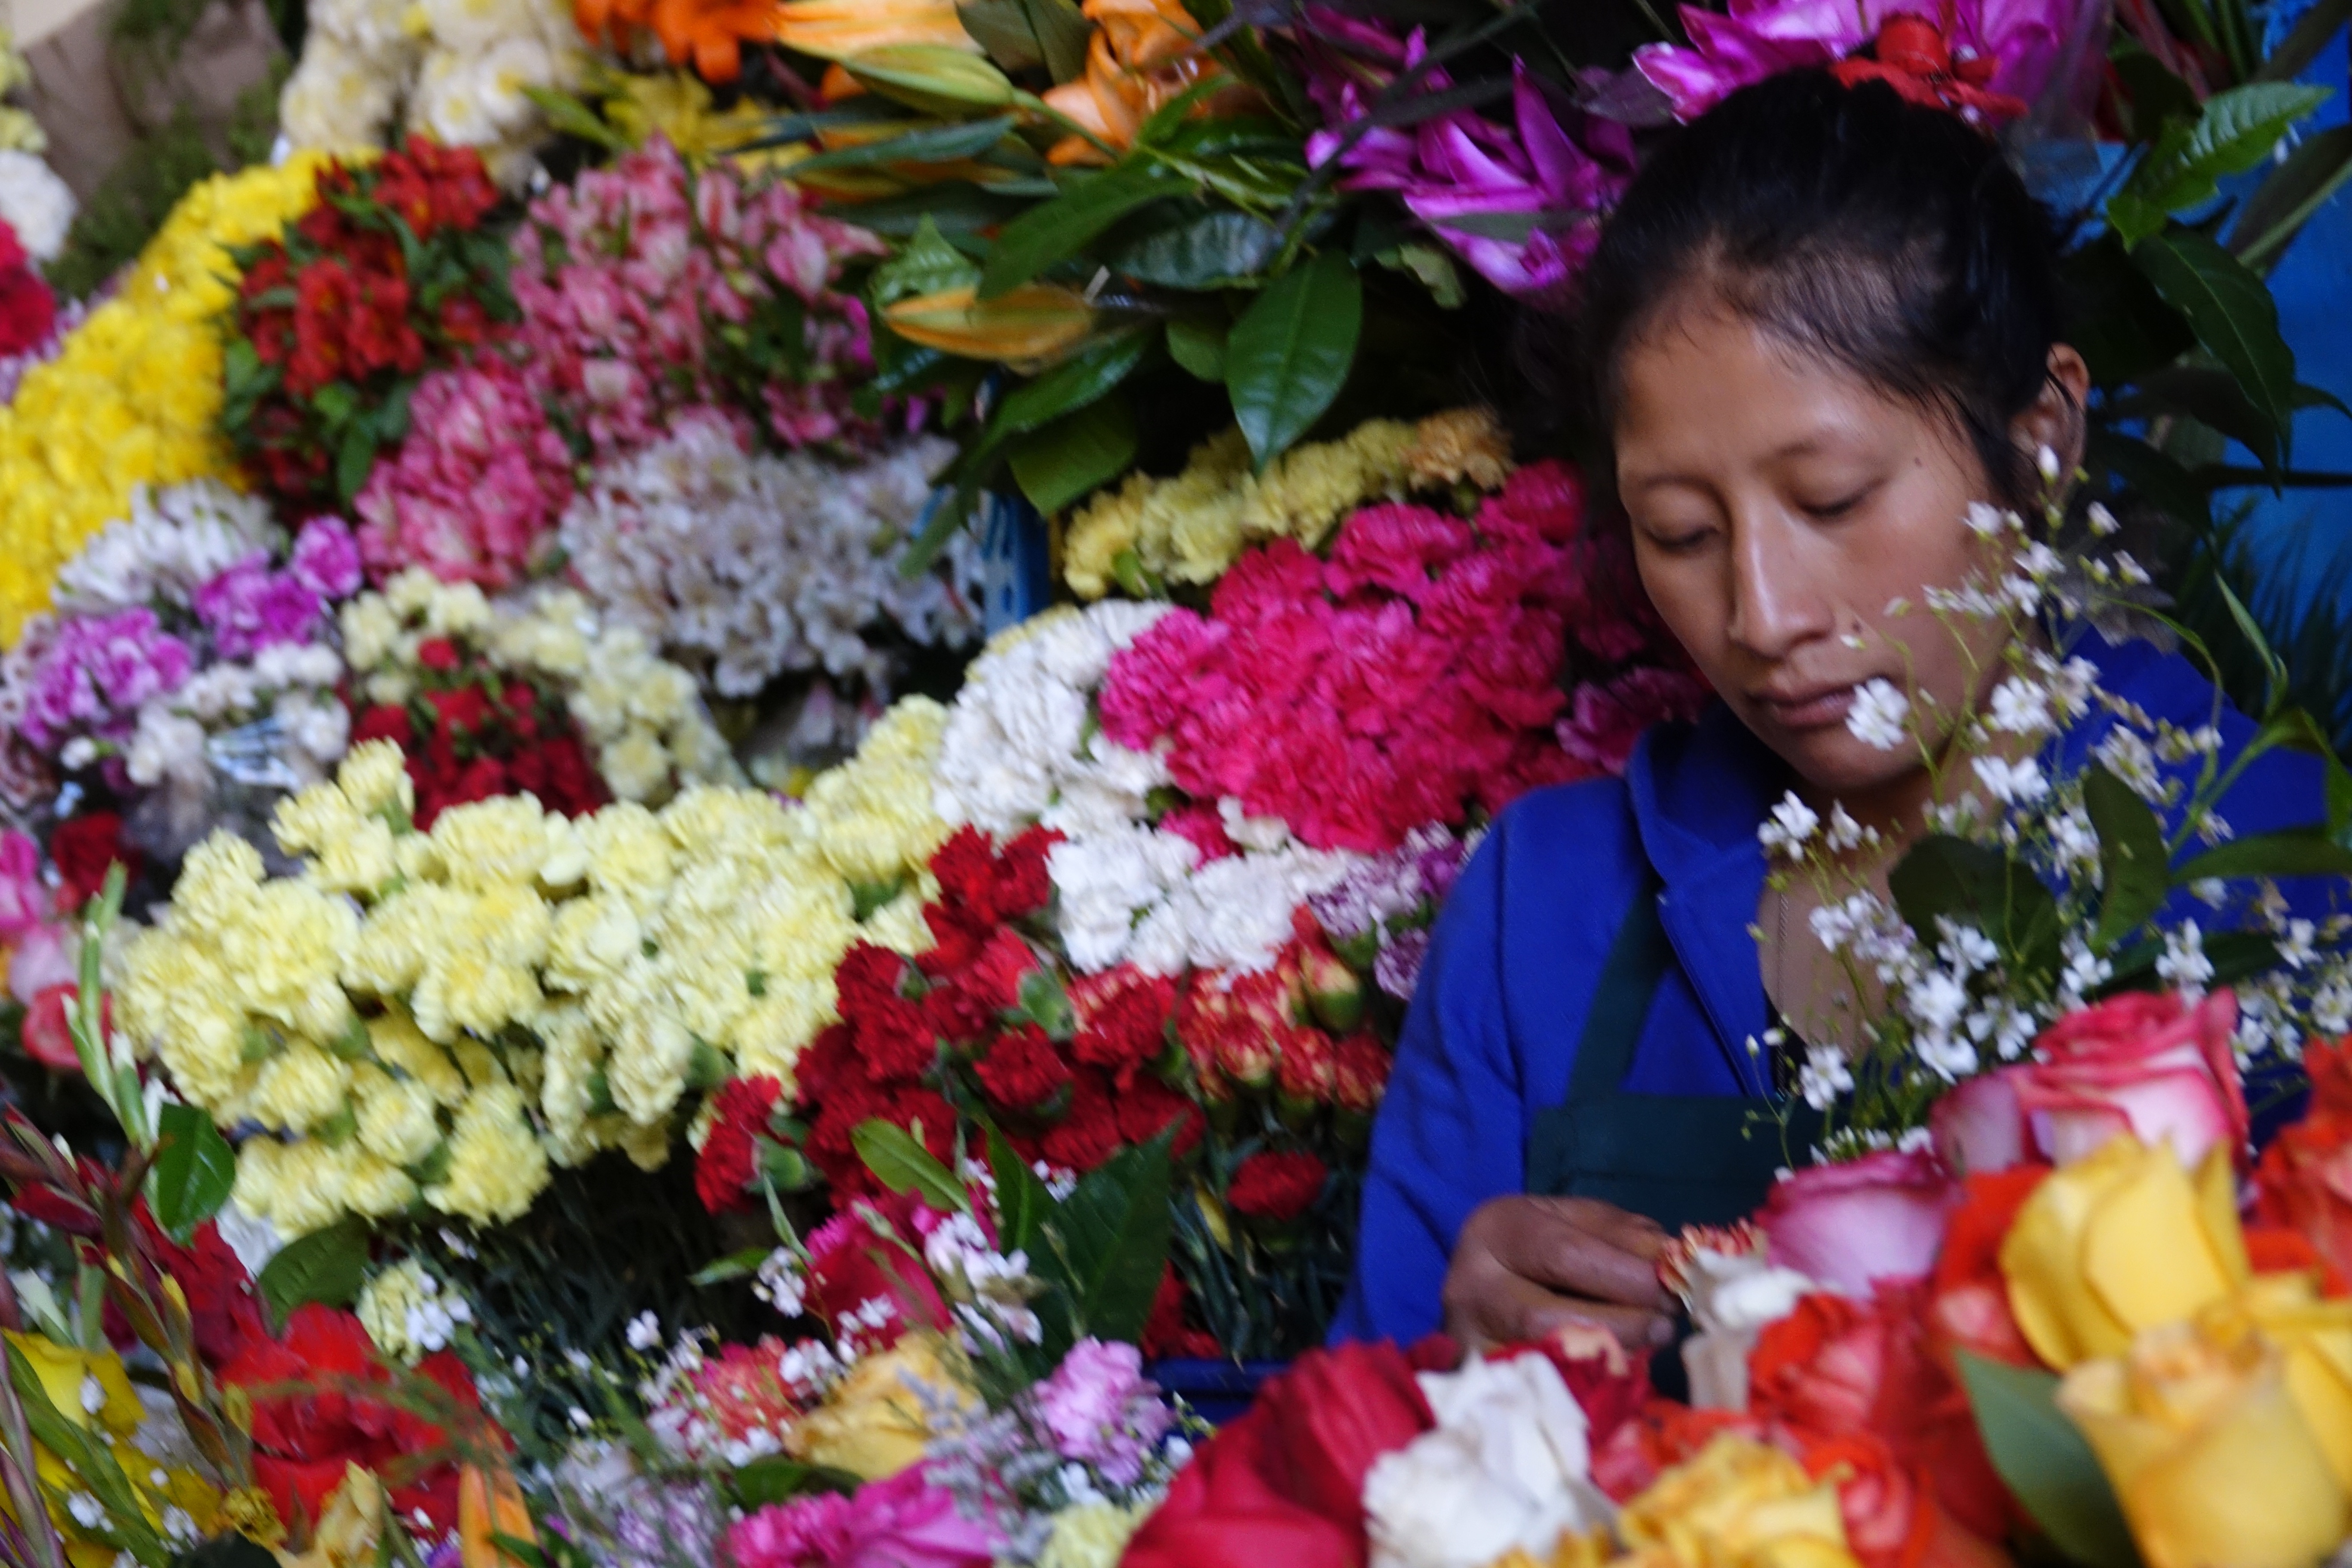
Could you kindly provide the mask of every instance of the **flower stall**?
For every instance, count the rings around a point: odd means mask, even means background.
[[[2264,621],[2233,537],[2232,489],[2326,495],[2291,454],[2295,413],[2344,406],[2297,370],[2263,278],[2352,172],[2311,72],[2343,58],[2343,5],[1702,6],[1231,5],[1225,0],[323,1],[290,9],[275,155],[194,178],[103,283],[65,290],[121,222],[49,172],[31,118],[0,108],[0,1559],[17,1565],[845,1568],[2060,1563],[2254,1568],[2341,1560],[2352,1526],[2352,920],[2282,891],[2352,879],[2352,793],[2326,638]],[[2052,518],[1971,512],[1986,567],[1912,613],[1997,632],[2004,662],[1935,754],[1937,815],[1883,887],[1849,869],[1872,828],[1790,795],[1758,832],[1776,887],[1807,889],[1820,954],[1865,997],[1845,1045],[1797,1052],[1777,1139],[1790,1164],[1752,1217],[1663,1237],[1656,1286],[1682,1328],[1654,1360],[1584,1324],[1506,1344],[1327,1342],[1353,1266],[1374,1127],[1442,910],[1502,812],[1538,790],[1623,774],[1644,730],[1700,715],[1713,693],[1649,602],[1553,364],[1601,226],[1663,135],[1745,85],[1800,66],[1885,85],[2001,136],[2064,222],[2063,269],[2093,389],[2081,470],[2050,474]],[[2237,832],[2215,723],[2143,710],[2032,627],[2063,619],[2190,650],[2273,749],[2318,759],[2326,823]],[[1846,719],[1862,744],[1916,748],[1927,699],[1882,680]]]

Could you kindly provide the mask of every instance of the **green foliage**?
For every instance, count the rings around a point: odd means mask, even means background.
[[[228,1198],[236,1180],[236,1154],[205,1110],[179,1103],[163,1107],[157,1121],[161,1145],[153,1170],[152,1201],[156,1219],[168,1234],[184,1246],[194,1227],[216,1215]]]
[[[1300,438],[1338,396],[1352,365],[1362,328],[1364,289],[1345,255],[1327,252],[1268,287],[1234,324],[1226,342],[1225,376],[1236,419],[1261,469]]]
[[[274,1255],[255,1280],[256,1288],[280,1324],[299,1307],[312,1303],[347,1308],[356,1301],[363,1285],[368,1257],[368,1232],[364,1223],[352,1216],[335,1225],[294,1239]]]
[[[2045,1372],[2007,1366],[1962,1350],[1957,1353],[1960,1372],[1988,1456],[2012,1494],[2065,1561],[2090,1568],[2137,1568],[2138,1556],[2113,1492],[2086,1440],[2053,1403],[2058,1379]]]

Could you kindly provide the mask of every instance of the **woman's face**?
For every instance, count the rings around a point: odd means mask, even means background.
[[[1669,309],[1624,350],[1614,436],[1619,489],[1631,519],[1639,573],[1659,613],[1724,700],[1801,777],[1830,796],[1858,802],[1920,768],[1916,745],[1880,751],[1850,734],[1844,722],[1857,688],[1875,678],[1933,699],[1933,711],[1950,716],[1973,700],[1995,668],[2003,630],[1988,623],[1940,623],[1922,604],[1927,586],[1958,586],[1986,547],[1963,521],[1969,504],[1991,493],[1982,465],[1953,420],[1880,393],[1843,369],[1802,353],[1712,302]],[[1913,607],[1902,617],[1887,614],[1897,599]]]

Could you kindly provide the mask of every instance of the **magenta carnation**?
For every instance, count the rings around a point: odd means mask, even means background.
[[[763,1508],[732,1526],[727,1539],[728,1557],[739,1568],[987,1568],[1004,1542],[989,1523],[962,1517],[951,1494],[929,1483],[921,1466],[885,1479],[866,1483],[848,1497],[824,1493]]]
[[[395,458],[378,464],[358,499],[359,549],[371,573],[380,581],[410,565],[422,565],[445,581],[469,580],[496,590],[518,579],[532,547],[556,523],[572,493],[571,454],[518,369],[501,360],[488,357],[474,367],[435,371],[419,384],[411,405],[411,427]]]
[[[176,690],[192,674],[192,655],[185,642],[162,630],[153,613],[142,606],[102,616],[71,616],[47,630],[29,679],[18,732],[37,749],[48,752],[80,731],[116,740],[128,736],[139,707],[151,698]]]

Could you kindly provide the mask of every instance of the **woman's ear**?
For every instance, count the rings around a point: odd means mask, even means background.
[[[2038,398],[2012,422],[2011,437],[2031,463],[2045,447],[2057,455],[2062,474],[2072,474],[2082,461],[2085,438],[2084,408],[2090,386],[2090,373],[2084,358],[2073,346],[2059,342],[2049,351],[2045,380]]]

